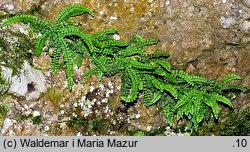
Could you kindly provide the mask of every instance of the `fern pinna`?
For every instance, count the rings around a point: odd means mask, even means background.
[[[1,26],[7,26],[14,23],[21,22],[29,24],[33,31],[39,33],[39,35],[36,41],[36,46],[34,51],[34,55],[39,56],[43,49],[46,44],[51,48],[53,48],[52,59],[52,64],[51,62],[52,70],[53,74],[55,74],[58,68],[59,60],[60,55],[62,54],[66,68],[67,80],[69,89],[71,90],[73,85],[73,69],[74,65],[79,66],[82,60],[82,56],[86,53],[83,51],[90,51],[92,48],[92,46],[89,35],[84,33],[76,26],[68,20],[71,16],[72,17],[80,15],[84,13],[87,13],[93,16],[93,13],[87,8],[79,4],[75,4],[64,9],[60,12],[54,23],[48,20],[42,20],[37,17],[29,15],[25,15],[23,14],[14,16],[5,20]],[[73,47],[80,39],[85,49],[78,51]],[[79,39],[77,42],[73,40],[69,39],[69,37],[75,37]]]

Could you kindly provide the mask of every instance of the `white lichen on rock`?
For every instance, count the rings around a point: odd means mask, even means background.
[[[228,28],[233,25],[235,24],[235,19],[231,17],[227,18],[223,16],[222,15],[220,19],[221,23],[221,26],[222,24],[223,28]]]
[[[12,69],[2,67],[2,69],[3,77],[11,83],[10,87],[8,91],[8,92],[17,96],[24,97],[27,99],[25,100],[30,100],[39,98],[40,94],[46,90],[45,81],[45,77],[43,73],[39,70],[37,70],[31,67],[31,65],[26,61],[25,60],[23,66],[20,70],[19,74],[12,76]],[[28,85],[31,84],[32,84],[35,90],[29,91]]]

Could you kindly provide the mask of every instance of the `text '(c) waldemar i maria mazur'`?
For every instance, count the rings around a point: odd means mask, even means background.
[[[97,139],[93,140],[81,139],[72,139],[71,141],[65,140],[54,140],[36,139],[34,140],[30,139],[20,139],[21,148],[22,147],[137,147],[138,143],[138,141],[134,140],[125,140],[109,139],[103,140]]]

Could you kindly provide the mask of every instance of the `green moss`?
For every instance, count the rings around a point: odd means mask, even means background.
[[[40,14],[41,12],[41,6],[39,5],[37,6],[35,5],[31,7],[30,10],[26,13],[29,14],[33,15],[36,14]]]
[[[102,120],[98,119],[89,120],[80,118],[73,116],[68,123],[68,126],[71,127],[77,128],[80,127],[80,128],[83,127],[86,129],[89,129],[93,131],[100,131],[104,128],[105,124],[106,123]]]
[[[130,136],[145,136],[146,134],[146,132],[145,131],[137,130],[139,131],[135,131],[129,132]]]
[[[20,33],[16,33],[12,31],[8,30],[0,30],[0,65],[10,68],[13,70],[13,74],[17,74],[18,69],[19,69],[22,67],[24,60],[31,61],[31,54],[28,52],[34,47],[33,42],[27,35]]]
[[[5,105],[0,103],[0,128],[3,124],[3,120],[4,121],[7,115],[8,111],[8,107]]]
[[[3,11],[0,11],[0,19],[3,19],[9,16],[9,14]]]
[[[41,116],[34,116],[36,117],[32,117],[31,119],[33,123],[33,124],[38,125],[42,123],[42,121]]]
[[[93,128],[92,126],[92,128],[94,131],[101,130],[104,124],[105,123],[101,120],[95,119],[97,120],[93,120],[92,123]]]
[[[41,95],[41,97],[44,102],[48,102],[53,103],[51,104],[55,107],[57,107],[61,104],[64,103],[63,95],[63,91],[58,88],[54,86],[50,86],[52,87],[47,88],[46,92]]]
[[[88,128],[89,124],[88,120],[82,119],[74,116],[72,117],[71,117],[70,121],[68,123],[69,127],[81,127]]]
[[[206,136],[210,135],[221,136],[249,136],[250,134],[250,108],[248,108],[239,112],[235,110],[235,111],[224,112],[221,116],[222,120],[216,122],[212,121],[210,121],[206,123],[204,123],[202,127],[201,126],[197,132],[193,132],[192,135]]]
[[[163,136],[165,131],[166,131],[166,127],[160,127],[160,128],[150,131],[137,130],[133,131],[129,131],[129,135],[132,136]]]
[[[1,68],[0,66],[0,96],[2,95],[4,94],[2,93],[5,93],[9,87],[9,85],[10,85],[8,81],[7,81],[2,77]],[[1,96],[0,98],[0,102],[1,100]],[[0,103],[1,105],[1,102]]]
[[[34,118],[32,114],[28,114],[30,115],[25,116],[27,115],[20,115],[19,118],[21,121],[30,120],[32,121],[34,125],[38,125],[42,123],[42,119],[41,116],[35,116]]]

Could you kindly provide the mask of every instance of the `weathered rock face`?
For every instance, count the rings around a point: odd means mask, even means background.
[[[23,13],[28,11],[33,7],[39,6],[43,1],[44,0],[1,0],[0,6],[0,10],[3,10],[9,13],[10,14],[14,14],[22,12]]]
[[[246,7],[250,8],[250,1],[248,0],[240,0],[242,4]]]
[[[53,20],[64,7],[71,4],[80,3],[91,9],[95,14],[94,18],[84,15],[75,18],[75,20],[84,31],[92,33],[112,27],[118,28],[120,39],[129,39],[136,34],[149,38],[154,37],[160,39],[160,43],[156,46],[150,47],[148,53],[158,49],[166,50],[170,52],[170,62],[177,68],[182,68],[193,74],[202,75],[211,79],[220,79],[226,74],[232,73],[239,74],[243,79],[241,84],[250,85],[250,50],[250,0],[139,0],[115,0],[105,1],[93,0],[89,1],[79,0],[75,0],[17,1],[5,0],[0,4],[0,8],[12,14],[19,12],[26,12],[32,6],[39,5],[41,17]],[[131,107],[124,106],[119,100],[119,86],[120,82],[116,79],[109,87],[109,83],[114,78],[105,80],[101,84],[95,79],[89,79],[85,86],[79,83],[74,86],[73,92],[67,91],[66,77],[64,71],[59,71],[55,76],[51,76],[49,63],[50,61],[49,57],[43,54],[42,57],[34,58],[34,63],[41,67],[49,80],[49,84],[61,89],[60,95],[51,96],[51,92],[45,93],[36,103],[35,109],[41,112],[41,118],[45,121],[40,126],[41,134],[58,135],[116,135],[127,134],[127,130],[145,130],[150,131],[156,129],[165,125],[165,120],[162,114],[157,107],[145,108],[140,100]],[[90,121],[88,127],[80,126],[78,129],[69,127],[67,123],[70,118],[76,115],[80,118],[77,123],[83,123],[83,119],[87,121],[92,119],[101,120],[103,121],[104,128],[93,132],[93,125],[94,121]],[[244,107],[250,103],[248,95],[241,94],[238,102],[233,104],[237,107]],[[81,69],[75,71],[75,81],[81,78],[83,72],[87,71],[89,66],[86,58]],[[5,130],[8,130],[8,124],[14,120],[6,120]],[[26,108],[26,110],[18,110],[23,113],[31,108]],[[19,127],[28,122],[20,122]],[[37,130],[32,124],[28,124],[33,128]],[[63,98],[58,98],[61,94],[63,94]],[[109,132],[105,132],[107,128],[109,128]],[[116,89],[111,88],[112,85]]]

